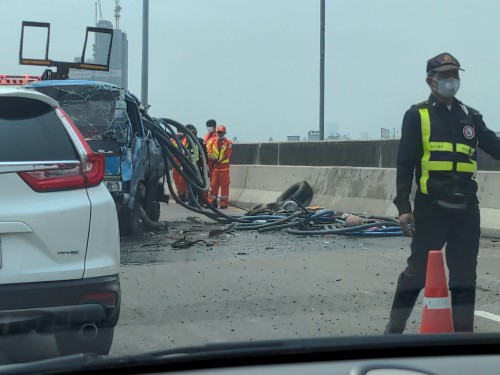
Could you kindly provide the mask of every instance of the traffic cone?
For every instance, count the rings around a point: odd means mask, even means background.
[[[438,250],[429,251],[424,294],[424,305],[423,309],[420,329],[420,333],[450,333],[454,332],[453,323],[450,300],[449,298],[443,259],[442,252]]]

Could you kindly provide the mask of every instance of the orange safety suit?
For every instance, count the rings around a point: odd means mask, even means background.
[[[208,154],[209,147],[210,145],[213,141],[218,139],[216,131],[213,131],[213,132],[205,134],[204,139],[207,152]],[[208,174],[209,179],[211,179],[213,168],[213,160],[209,159],[207,159]],[[209,196],[208,192],[203,192],[203,196],[206,201],[209,201]]]
[[[222,208],[227,208],[229,196],[230,174],[230,158],[232,154],[232,141],[226,138],[221,139],[215,138],[207,147],[209,158],[213,163],[213,171],[211,177],[211,189],[209,197],[209,203],[213,205],[217,202],[217,197],[220,189],[221,193],[220,195],[221,199],[220,206]]]
[[[186,202],[188,199],[188,188],[185,180],[177,169],[174,166],[172,173],[174,182],[177,192],[177,194],[181,200],[181,201]],[[188,141],[186,136],[180,140],[185,147],[186,146]],[[174,139],[173,143],[177,146],[176,142]],[[177,160],[174,161],[178,164]]]
[[[204,139],[207,151],[209,150],[209,147],[210,145],[213,141],[218,139],[217,134],[215,131],[214,132],[208,133],[204,136]],[[207,159],[208,173],[209,177],[211,176],[213,168],[213,161],[209,159],[208,161]]]

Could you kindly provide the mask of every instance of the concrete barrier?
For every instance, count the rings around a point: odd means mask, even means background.
[[[339,211],[344,211],[384,216],[397,216],[397,211],[392,201],[396,194],[396,170],[392,168],[334,167],[247,165],[233,165],[231,169],[231,177],[230,200],[248,208],[258,204],[274,202],[279,195],[292,184],[302,181],[307,181],[313,189],[314,194],[313,204]],[[481,208],[481,223],[482,235],[488,237],[500,237],[500,194],[497,189],[500,184],[500,172],[478,172],[477,180],[479,187],[478,195]]]
[[[246,144],[242,143],[233,144],[233,154],[231,160],[232,165],[265,165],[314,166],[318,167],[341,166],[379,168],[395,168],[399,143],[397,139],[385,140],[349,141],[294,142]],[[478,169],[486,171],[500,171],[500,161],[495,160],[481,150],[478,150],[477,155]]]

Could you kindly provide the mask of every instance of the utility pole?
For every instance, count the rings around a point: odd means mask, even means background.
[[[319,130],[320,140],[324,140],[324,85],[325,77],[324,73],[325,67],[325,0],[321,0],[320,31],[320,103],[319,126]]]
[[[149,0],[143,0],[143,21],[142,42],[143,46],[142,51],[142,64],[141,87],[141,100],[144,107],[147,112],[149,106],[148,97],[148,45],[149,37],[148,33],[149,25]]]

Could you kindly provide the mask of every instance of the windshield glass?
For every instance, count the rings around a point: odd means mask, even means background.
[[[5,332],[5,343],[0,339],[0,363],[30,361],[87,352],[114,357],[209,344],[330,337],[403,335],[439,332],[500,333],[499,270],[500,206],[499,179],[500,163],[500,91],[496,77],[500,51],[494,40],[500,33],[500,0],[409,0],[129,0],[125,1],[37,0],[1,1],[2,57],[0,61],[0,87],[13,90],[8,95],[22,98],[22,90],[34,90],[55,99],[82,136],[49,127],[57,112],[37,114],[28,102],[22,110],[29,120],[10,121],[21,110],[0,97],[2,136],[0,143],[0,332]],[[34,161],[59,159],[74,152],[89,157],[78,166],[48,166],[58,172],[37,171]],[[24,23],[23,50],[19,53],[23,21],[50,23],[50,34],[40,24]],[[4,165],[11,153],[30,166]]]
[[[108,139],[115,140],[121,143],[125,143],[127,139],[130,122],[126,110],[125,94],[123,90],[93,83],[76,85],[59,85],[55,83],[49,86],[36,87],[36,90],[45,94],[57,100],[61,106],[73,120],[75,124],[87,140],[104,140]]]

